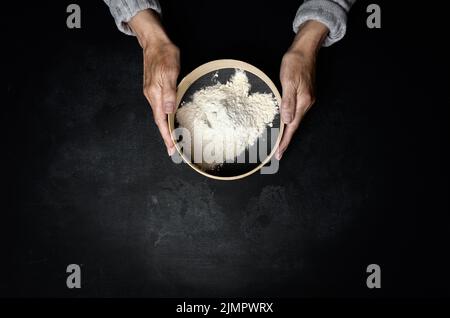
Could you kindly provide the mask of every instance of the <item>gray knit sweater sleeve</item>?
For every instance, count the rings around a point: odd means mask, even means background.
[[[293,23],[293,28],[296,33],[300,26],[305,22],[309,20],[316,20],[326,25],[329,29],[329,33],[323,45],[328,46],[340,40],[345,35],[346,27],[347,14],[351,6],[357,0],[305,0],[298,10]],[[130,35],[135,35],[127,23],[135,15],[141,10],[152,9],[161,14],[161,7],[158,0],[103,0],[109,7],[118,28],[123,32]]]
[[[297,32],[300,26],[305,22],[309,20],[313,20],[318,21],[324,24],[328,27],[329,31],[328,37],[325,40],[323,46],[329,46],[343,38],[345,34],[346,30],[347,14],[353,4],[357,0],[305,0],[298,10],[293,23],[294,32]]]
[[[134,35],[134,33],[128,25],[127,23],[131,20],[132,17],[142,10],[148,9],[152,9],[161,14],[161,7],[158,0],[103,0],[107,4],[119,30],[129,35]]]

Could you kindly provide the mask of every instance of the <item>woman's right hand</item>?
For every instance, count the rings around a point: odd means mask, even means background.
[[[143,51],[144,76],[143,91],[152,109],[155,122],[158,127],[170,157],[175,153],[175,147],[171,137],[168,125],[167,114],[174,112],[176,107],[176,94],[177,80],[180,68],[180,58],[179,49],[170,41],[161,24],[157,13],[150,9],[141,11],[132,18],[128,24],[136,34]]]

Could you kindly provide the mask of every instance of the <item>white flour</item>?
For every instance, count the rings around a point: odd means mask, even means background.
[[[261,93],[249,93],[251,87],[246,74],[243,70],[236,70],[230,80],[224,84],[220,83],[200,89],[194,93],[191,101],[186,103],[179,108],[176,114],[176,118],[181,127],[186,128],[191,133],[192,147],[191,151],[196,151],[197,141],[201,141],[203,159],[201,164],[202,168],[211,169],[226,161],[232,161],[244,152],[247,147],[252,146],[263,133],[267,125],[271,124],[278,111],[277,102],[273,94]],[[204,158],[207,151],[214,153],[214,160]]]

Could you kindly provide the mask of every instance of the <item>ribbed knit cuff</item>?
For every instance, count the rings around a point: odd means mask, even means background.
[[[113,16],[117,26],[119,30],[126,34],[131,35],[135,35],[131,28],[128,26],[128,22],[140,11],[148,9],[152,9],[161,15],[161,7],[158,1],[159,0],[104,0],[108,5]]]
[[[314,0],[312,1],[308,1],[301,5],[296,14],[293,24],[293,29],[296,34],[302,24],[309,20],[314,20],[322,23],[328,27],[329,33],[322,46],[329,46],[343,38],[346,32],[347,14],[343,7],[333,1],[325,0]]]

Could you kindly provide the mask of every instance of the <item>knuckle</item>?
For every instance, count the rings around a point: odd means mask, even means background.
[[[154,117],[155,124],[160,128],[164,126],[165,120],[164,118],[156,117]]]
[[[176,45],[172,44],[171,47],[171,49],[174,54],[178,54],[180,53],[180,49]]]
[[[290,100],[284,99],[286,100],[282,101],[281,105],[281,109],[285,111],[287,111],[291,109],[292,107],[292,101]]]
[[[314,98],[311,93],[307,92],[304,92],[299,98],[299,102],[301,105],[302,106],[306,107],[311,105],[313,103],[314,99]]]
[[[291,137],[298,128],[300,123],[300,119],[297,115],[296,118],[289,124],[288,125],[289,130],[289,134]]]
[[[293,52],[289,51],[287,52],[283,55],[282,62],[287,62],[295,57],[295,54]]]
[[[145,85],[143,89],[144,90],[144,94],[147,98],[151,98],[155,97],[158,93],[159,92],[158,87],[152,84],[147,84],[149,85]]]
[[[284,107],[282,107],[281,110],[282,116],[283,114],[285,115],[289,115],[293,113],[292,107],[286,106]]]
[[[309,105],[311,103],[312,99],[312,98],[309,94],[305,94],[303,98],[303,101],[305,105]]]
[[[155,85],[150,85],[149,89],[148,90],[148,91],[151,97],[152,96],[156,96],[159,92],[159,88]]]
[[[148,97],[148,98],[152,99],[157,97],[159,93],[159,89],[155,85],[151,85],[146,89]]]
[[[150,95],[149,96],[149,92],[150,88],[149,85],[144,85],[143,88],[143,95],[148,99]]]
[[[161,121],[161,118],[158,116],[154,116],[154,120],[157,125],[160,125]]]

